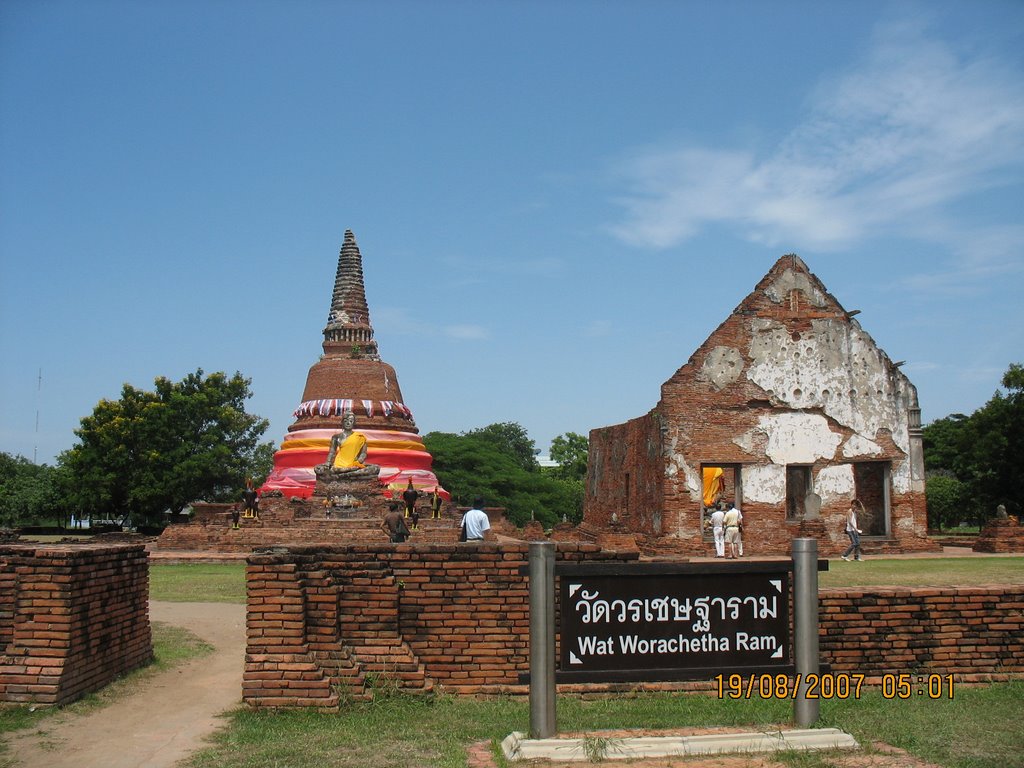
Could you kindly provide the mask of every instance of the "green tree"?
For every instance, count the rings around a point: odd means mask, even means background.
[[[533,452],[533,442],[518,424],[505,423],[492,425],[460,434],[433,432],[424,436],[424,444],[434,459],[433,467],[441,482],[457,504],[468,505],[478,496],[483,497],[488,505],[504,507],[510,520],[521,527],[533,517],[548,527],[560,521],[563,516],[573,517],[575,503],[571,488],[558,479],[539,471]]]
[[[558,436],[551,441],[550,458],[558,463],[556,475],[566,479],[583,480],[586,476],[587,470],[589,439],[572,431]]]
[[[511,422],[493,424],[465,433],[468,436],[477,436],[489,442],[509,456],[523,469],[527,471],[536,471],[538,467],[534,440],[530,439],[525,429],[517,423]]]
[[[14,528],[35,523],[42,523],[55,517],[62,517],[64,512],[60,471],[46,464],[36,465],[24,458],[6,453],[0,453],[0,526]]]
[[[250,396],[250,380],[237,373],[230,377],[220,371],[205,377],[200,369],[177,383],[161,376],[154,381],[155,391],[139,390],[125,383],[118,401],[101,400],[76,432],[80,442],[61,456],[61,464],[67,469],[79,508],[95,516],[130,517],[137,523],[156,523],[164,511],[179,512],[194,500],[222,501],[237,498],[248,477],[261,477],[266,470],[273,446],[258,442],[269,422],[245,411],[245,402]]]
[[[980,522],[994,514],[997,505],[1004,504],[1011,514],[1021,514],[1024,476],[1024,367],[1011,363],[1001,382],[1007,393],[997,391],[985,405],[969,416],[955,414],[927,425],[923,432],[926,469],[931,483],[931,474],[940,470],[947,472],[957,479],[967,491],[965,507],[969,515]]]
[[[587,470],[589,440],[585,437],[572,431],[553,438],[549,455],[558,465],[554,467],[546,468],[545,472],[562,484],[572,500],[571,511],[565,516],[573,523],[581,522],[583,515],[584,486]]]
[[[969,507],[970,496],[966,485],[947,471],[941,470],[927,475],[926,495],[927,499],[927,513],[929,528],[940,530],[954,526],[970,516]]]

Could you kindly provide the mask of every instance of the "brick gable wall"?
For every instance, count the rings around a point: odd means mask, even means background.
[[[604,527],[614,514],[636,533],[674,539],[676,552],[707,555],[712,551],[701,530],[702,466],[727,467],[725,498],[735,499],[743,512],[745,550],[760,554],[786,554],[804,519],[786,519],[786,466],[808,467],[814,492],[821,496],[821,552],[832,555],[847,546],[842,524],[852,496],[861,494],[876,523],[875,551],[908,552],[938,549],[927,537],[919,410],[914,386],[795,256],[782,257],[759,285],[661,387],[661,399],[650,413],[623,424],[592,430],[584,509],[585,522]],[[887,472],[887,487],[867,491],[857,468],[869,462]],[[649,507],[635,514],[632,506]]]

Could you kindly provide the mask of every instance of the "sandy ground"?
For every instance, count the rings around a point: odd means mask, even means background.
[[[245,606],[219,603],[181,603],[151,602],[151,620],[184,627],[215,647],[214,653],[150,678],[136,692],[106,707],[83,715],[62,713],[44,721],[39,728],[11,735],[8,743],[18,768],[167,768],[203,746],[204,738],[223,725],[217,715],[240,704],[245,647]]]

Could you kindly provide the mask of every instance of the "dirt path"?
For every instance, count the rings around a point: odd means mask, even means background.
[[[204,738],[223,725],[217,715],[240,704],[245,645],[245,606],[219,603],[183,603],[151,602],[150,620],[184,627],[215,647],[214,653],[150,678],[135,693],[99,710],[81,715],[63,713],[45,720],[39,728],[11,735],[8,742],[17,768],[168,768],[203,746]]]

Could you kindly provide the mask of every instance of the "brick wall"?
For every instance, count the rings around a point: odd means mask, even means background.
[[[964,588],[913,588],[833,589],[820,592],[820,649],[823,660],[831,662],[833,671],[866,674],[869,680],[890,673],[924,673],[955,674],[958,681],[969,682],[1000,680],[1024,675],[1024,585]]]
[[[348,541],[385,542],[387,538],[380,528],[387,502],[381,495],[374,503],[346,517],[334,510],[329,518],[321,498],[302,499],[279,496],[265,496],[260,499],[258,517],[254,519],[240,516],[238,530],[231,527],[231,516],[227,511],[198,515],[191,521],[169,525],[161,534],[154,546],[160,550],[250,552],[256,548],[297,544],[315,544],[330,545]],[[450,517],[443,520],[444,525],[424,519],[422,515],[420,524],[424,531],[440,527],[454,542],[459,534]]]
[[[415,692],[439,689],[458,694],[527,694],[528,686],[519,683],[519,674],[529,672],[529,638],[527,544],[509,546],[486,543],[422,547],[403,545],[361,545],[327,548],[299,547],[251,555],[248,561],[248,644],[242,697],[250,706],[335,707],[345,698],[362,699],[372,695],[372,685],[387,685]],[[837,671],[861,673],[877,679],[883,674],[915,672],[955,673],[961,682],[1024,676],[1024,586],[963,589],[846,589],[821,592],[821,657]],[[558,543],[558,560],[634,560],[637,554],[604,552],[590,544]],[[566,691],[587,692],[628,690],[636,684],[566,685]],[[641,686],[651,690],[701,689],[706,683],[660,683]]]
[[[65,704],[101,688],[119,676],[152,661],[153,655],[148,610],[148,556],[143,545],[108,546],[87,544],[47,546],[12,545],[0,548],[0,701],[56,705]]]
[[[604,528],[618,522],[639,534],[660,535],[666,525],[662,517],[664,506],[662,481],[663,465],[660,459],[661,440],[658,420],[652,413],[624,424],[593,430],[590,434],[588,451],[589,463],[585,495],[587,500],[586,519],[589,524]]]
[[[436,686],[458,694],[527,692],[518,675],[529,671],[528,581],[522,570],[528,561],[529,545],[465,544],[418,546],[388,544],[325,548],[291,547],[284,551],[252,554],[248,560],[248,643],[242,698],[252,706],[335,706],[341,699],[366,697],[368,686],[382,682],[412,691],[430,690]],[[604,552],[592,544],[558,543],[557,556],[561,561],[634,560],[637,554]]]
[[[1019,523],[1017,519],[1012,516],[1006,519],[994,518],[986,523],[973,545],[974,551],[980,552],[1001,553],[1024,552],[1024,528]]]

